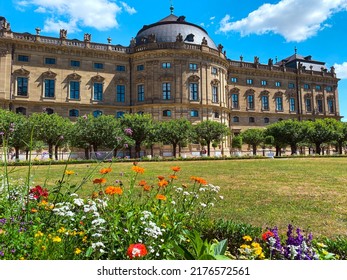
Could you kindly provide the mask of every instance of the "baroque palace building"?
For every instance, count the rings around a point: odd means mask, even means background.
[[[0,17],[0,107],[26,115],[37,112],[57,113],[72,120],[79,116],[92,113],[95,117],[101,114],[109,114],[119,117],[126,113],[150,113],[155,120],[162,121],[184,117],[195,123],[204,120],[212,120],[227,124],[234,135],[248,128],[261,127],[285,119],[311,120],[330,117],[340,120],[338,96],[338,80],[333,67],[327,69],[324,62],[313,60],[311,56],[302,56],[295,53],[287,58],[274,62],[270,58],[267,64],[261,64],[258,57],[254,57],[254,62],[244,62],[242,55],[238,61],[228,59],[222,45],[216,45],[203,28],[195,24],[186,21],[184,16],[176,17],[171,8],[171,14],[158,22],[144,26],[130,42],[129,46],[113,45],[109,37],[108,44],[92,43],[90,34],[85,34],[83,40],[67,39],[67,30],[60,30],[60,37],[41,36],[39,27],[34,34],[13,32],[6,18]],[[231,139],[227,139],[221,149],[225,152],[229,150]]]

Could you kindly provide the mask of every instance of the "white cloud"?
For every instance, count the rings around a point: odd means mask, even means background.
[[[53,0],[55,1],[47,0],[28,0],[22,1],[20,0],[16,3],[19,9],[25,9],[33,8],[35,12],[42,13],[44,10],[47,15],[44,26],[42,31],[58,31],[63,28],[68,30],[68,34],[79,31],[79,27],[92,27],[98,30],[105,30],[118,27],[117,16],[123,9],[112,0]],[[134,8],[129,7],[124,1],[120,3],[129,14],[136,12]]]
[[[304,40],[317,34],[317,32],[329,26],[323,23],[335,13],[347,9],[347,0],[282,0],[275,4],[264,4],[254,11],[250,13],[247,17],[237,21],[232,22],[228,13],[220,22],[219,32],[226,32],[233,31],[240,32],[243,37],[251,34],[255,34],[259,35],[269,33],[274,33],[283,36],[288,42],[293,41],[299,42]]]
[[[138,12],[134,9],[136,8],[130,7],[127,3],[123,2],[120,2],[123,7],[127,13],[129,13],[131,15],[136,13]]]
[[[215,19],[215,16],[213,16],[211,17],[210,18],[211,21]]]
[[[347,62],[343,62],[342,64],[334,64],[336,74],[338,78],[343,79],[347,79]]]

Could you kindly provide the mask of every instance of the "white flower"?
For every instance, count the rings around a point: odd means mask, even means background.
[[[171,204],[175,205],[177,203],[175,201],[171,201]]]
[[[94,249],[98,247],[106,248],[105,247],[105,245],[101,242],[95,242],[97,243],[92,243],[92,248]]]
[[[100,237],[103,235],[99,233],[95,233],[90,236],[95,237]]]
[[[178,192],[180,192],[184,189],[180,187],[176,188],[177,193]]]
[[[208,206],[204,203],[201,203],[199,204],[203,207],[204,207]]]
[[[219,196],[219,197],[222,201],[224,198],[223,196]]]
[[[78,205],[79,206],[83,206],[84,204],[84,203],[83,199],[79,198],[77,198],[73,200],[74,204]]]
[[[202,192],[206,191],[206,189],[204,188],[200,188],[199,191]]]
[[[92,225],[101,225],[102,224],[107,222],[103,219],[101,218],[100,218],[97,219],[92,221]]]
[[[189,192],[185,191],[184,193],[183,191],[183,195],[189,196],[190,195]]]
[[[73,193],[69,196],[74,197],[78,197],[78,194],[74,193]]]

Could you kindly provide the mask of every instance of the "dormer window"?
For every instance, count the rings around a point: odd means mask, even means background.
[[[191,33],[187,35],[185,41],[192,42],[194,42],[194,37],[195,35]]]

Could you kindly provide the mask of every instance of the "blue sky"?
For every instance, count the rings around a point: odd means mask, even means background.
[[[328,68],[334,66],[340,79],[339,86],[340,110],[343,120],[347,122],[347,12],[347,0],[270,0],[266,1],[254,0],[237,1],[231,0],[210,1],[206,0],[125,0],[121,1],[115,0],[0,0],[0,16],[4,16],[11,24],[12,31],[35,33],[35,28],[40,26],[42,35],[58,37],[60,29],[68,29],[68,38],[83,40],[83,33],[92,33],[92,42],[107,43],[107,37],[112,38],[112,44],[129,45],[130,40],[144,25],[153,23],[169,15],[171,2],[174,7],[174,14],[178,16],[185,15],[187,21],[200,25],[207,31],[216,44],[222,43],[229,59],[238,60],[242,54],[245,61],[253,62],[254,56],[259,56],[261,63],[267,63],[269,58],[281,60],[293,54],[296,46],[298,54],[305,56],[312,55],[313,59],[326,62]]]

